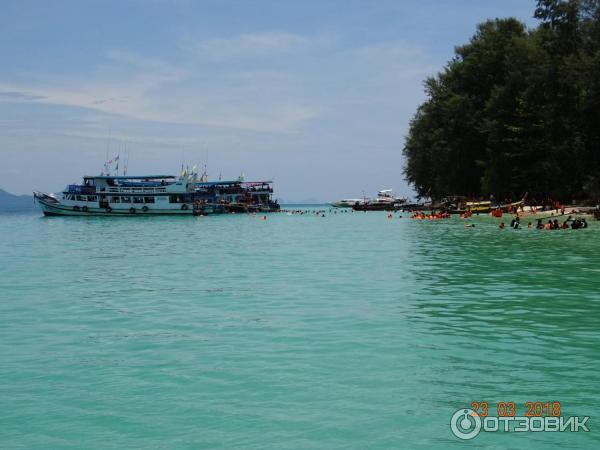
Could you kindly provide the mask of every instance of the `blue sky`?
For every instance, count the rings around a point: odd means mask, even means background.
[[[402,195],[412,192],[403,179],[401,150],[411,117],[423,99],[422,79],[439,71],[452,56],[454,46],[467,42],[478,24],[488,18],[515,16],[531,26],[535,1],[515,0],[282,1],[183,0],[55,1],[4,0],[0,8],[0,188],[16,193],[29,193],[34,190],[56,191],[85,174],[100,173],[108,146],[111,157],[126,145],[130,152],[129,174],[177,172],[183,160],[190,165],[207,161],[210,178],[236,178],[242,171],[248,179],[274,179],[277,197],[290,200],[327,200],[373,194],[379,189],[392,188]]]

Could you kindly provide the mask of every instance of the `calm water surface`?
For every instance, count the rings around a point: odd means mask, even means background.
[[[448,448],[525,449],[599,448],[600,413],[600,225],[577,231],[498,230],[495,220],[475,218],[476,228],[465,229],[460,219],[432,222],[386,218],[386,213],[357,213],[295,216],[271,214],[267,220],[245,215],[186,218],[45,218],[35,215],[0,215],[0,448],[85,448],[89,449],[160,448],[329,449]],[[522,415],[527,401],[561,401],[563,415],[591,416],[588,433],[483,433],[471,442],[461,442],[450,433],[450,417],[458,409],[483,399],[491,404],[513,400]]]

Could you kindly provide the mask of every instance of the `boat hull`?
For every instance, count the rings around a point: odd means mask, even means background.
[[[133,212],[129,209],[109,209],[94,207],[88,207],[84,210],[80,208],[61,204],[60,202],[53,202],[35,195],[35,199],[45,216],[97,216],[124,217],[145,216],[168,215],[189,216],[215,214],[219,209],[209,205],[198,208],[188,207],[188,209],[155,209],[149,208],[145,211],[140,208],[133,208]]]
[[[380,204],[374,203],[376,204],[369,204],[355,205],[351,208],[356,211],[398,211],[403,209],[403,205],[390,203],[388,204]]]
[[[352,201],[348,200],[341,200],[343,201],[334,202],[329,205],[336,208],[348,208],[350,209],[357,205],[361,205],[365,203],[361,200]]]

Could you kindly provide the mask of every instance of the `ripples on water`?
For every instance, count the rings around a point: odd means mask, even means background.
[[[564,415],[591,415],[591,433],[483,434],[470,443],[478,448],[593,448],[599,445],[594,419],[599,416],[600,344],[600,226],[575,231],[499,230],[490,218],[475,218],[476,228],[465,229],[459,219],[435,222],[389,219],[382,213],[348,213],[324,217],[272,215],[265,221],[246,215],[194,218],[44,218],[32,215],[0,215],[0,327],[2,423],[0,437],[3,448],[427,448],[448,448],[464,444],[451,435],[448,423],[453,412],[475,401],[514,401],[522,414],[525,401],[561,401]]]

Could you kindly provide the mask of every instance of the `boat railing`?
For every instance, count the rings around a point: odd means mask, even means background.
[[[99,192],[113,194],[150,194],[165,193],[167,192],[166,187],[158,187],[154,188],[148,187],[105,187],[99,188]]]

